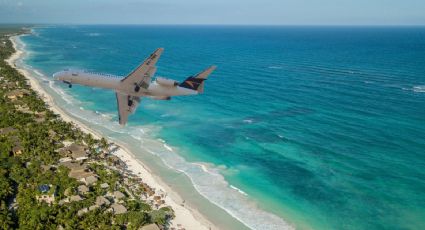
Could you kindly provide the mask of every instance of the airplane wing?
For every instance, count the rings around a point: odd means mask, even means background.
[[[131,96],[129,95],[116,92],[117,104],[118,105],[119,123],[120,125],[124,125],[126,124],[128,120],[128,116],[133,113],[134,113],[141,99],[140,97]]]
[[[150,55],[147,59],[134,70],[125,78],[121,80],[121,81],[128,92],[138,92],[142,88],[146,89],[148,88],[151,81],[152,76],[155,74],[156,70],[155,64],[156,64],[160,57],[163,51],[163,48],[158,48],[155,52]]]

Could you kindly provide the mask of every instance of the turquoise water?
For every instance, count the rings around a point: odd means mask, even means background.
[[[158,75],[182,80],[212,64],[219,66],[206,84],[206,94],[199,96],[174,98],[170,101],[159,101],[144,99],[136,114],[130,117],[128,127],[124,129],[115,128],[124,138],[131,138],[144,142],[148,137],[164,142],[164,147],[183,157],[184,163],[173,164],[175,157],[165,161],[169,166],[186,173],[200,193],[253,229],[278,229],[284,227],[282,220],[299,228],[332,229],[425,229],[425,28],[369,27],[259,27],[179,26],[54,26],[34,29],[34,34],[22,38],[31,54],[25,62],[46,76],[65,68],[81,68],[120,75],[126,75],[157,47],[164,47],[165,51],[158,64]],[[106,90],[74,86],[71,90],[62,85],[53,84],[64,92],[64,97],[73,96],[68,102],[84,111],[94,111],[99,117],[94,121],[111,127],[117,120],[114,93]],[[212,173],[195,171],[193,162],[203,162]],[[223,179],[227,182],[226,189],[214,181]]]

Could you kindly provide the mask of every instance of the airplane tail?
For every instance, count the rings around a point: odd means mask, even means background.
[[[204,89],[204,81],[207,80],[208,76],[216,69],[216,66],[212,66],[194,76],[192,76],[188,77],[185,81],[179,84],[180,87],[182,87],[197,91],[199,92],[197,93],[203,93]]]

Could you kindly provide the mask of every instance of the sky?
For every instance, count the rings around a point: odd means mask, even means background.
[[[41,23],[56,24],[198,24],[243,25],[425,25],[425,0],[260,0],[140,0],[10,0],[0,0],[0,23],[32,23],[37,24]]]

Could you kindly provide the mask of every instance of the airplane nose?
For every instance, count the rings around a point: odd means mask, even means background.
[[[61,75],[62,71],[58,72],[57,72],[52,75],[54,80],[60,80],[60,78],[62,74]]]

